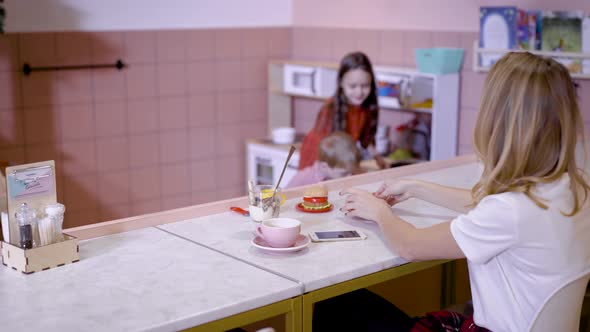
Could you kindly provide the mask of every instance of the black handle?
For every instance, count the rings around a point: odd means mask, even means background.
[[[24,75],[27,76],[34,71],[41,71],[64,70],[70,70],[91,69],[114,68],[116,68],[118,71],[128,66],[119,58],[114,64],[93,64],[83,65],[61,66],[37,67],[31,67],[28,63],[24,62],[22,70]]]
[[[315,96],[316,92],[315,82],[316,72],[317,71],[315,68],[311,73],[311,91]]]

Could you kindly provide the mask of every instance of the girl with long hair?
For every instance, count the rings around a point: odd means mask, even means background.
[[[378,164],[383,165],[383,160],[377,153],[375,149],[375,137],[378,121],[378,109],[375,78],[370,60],[366,55],[360,52],[354,52],[346,55],[340,62],[337,78],[337,88],[333,97],[326,102],[318,114],[314,126],[304,138],[300,152],[299,170],[313,165],[318,156],[318,146],[323,138],[336,131],[344,131],[353,137],[365,154],[376,158]]]

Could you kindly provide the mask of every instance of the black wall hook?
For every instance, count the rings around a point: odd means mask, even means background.
[[[24,75],[27,76],[31,73],[35,71],[41,71],[64,70],[70,70],[91,69],[114,68],[116,68],[118,71],[128,66],[119,58],[114,64],[100,64],[84,65],[62,66],[38,67],[31,67],[28,63],[24,62],[22,69]]]

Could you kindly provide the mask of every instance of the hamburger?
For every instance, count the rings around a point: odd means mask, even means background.
[[[307,210],[319,210],[329,208],[332,204],[328,202],[328,192],[324,187],[320,186],[312,186],[305,190],[303,198],[302,207]]]

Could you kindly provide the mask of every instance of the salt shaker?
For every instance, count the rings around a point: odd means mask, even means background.
[[[27,205],[27,203],[22,203],[18,210],[15,213],[15,218],[17,222],[19,229],[19,236],[20,240],[19,244],[21,248],[30,249],[36,246],[35,239],[35,235],[37,232],[37,219],[36,212]]]
[[[64,215],[65,211],[65,205],[58,203],[53,203],[55,204],[50,204],[45,207],[45,213],[49,219],[50,217],[53,230],[53,237],[55,242],[60,242],[64,240],[62,231]]]
[[[54,238],[54,231],[51,218],[47,216],[39,219],[37,223],[39,231],[39,245],[42,246],[48,245],[56,242]]]

